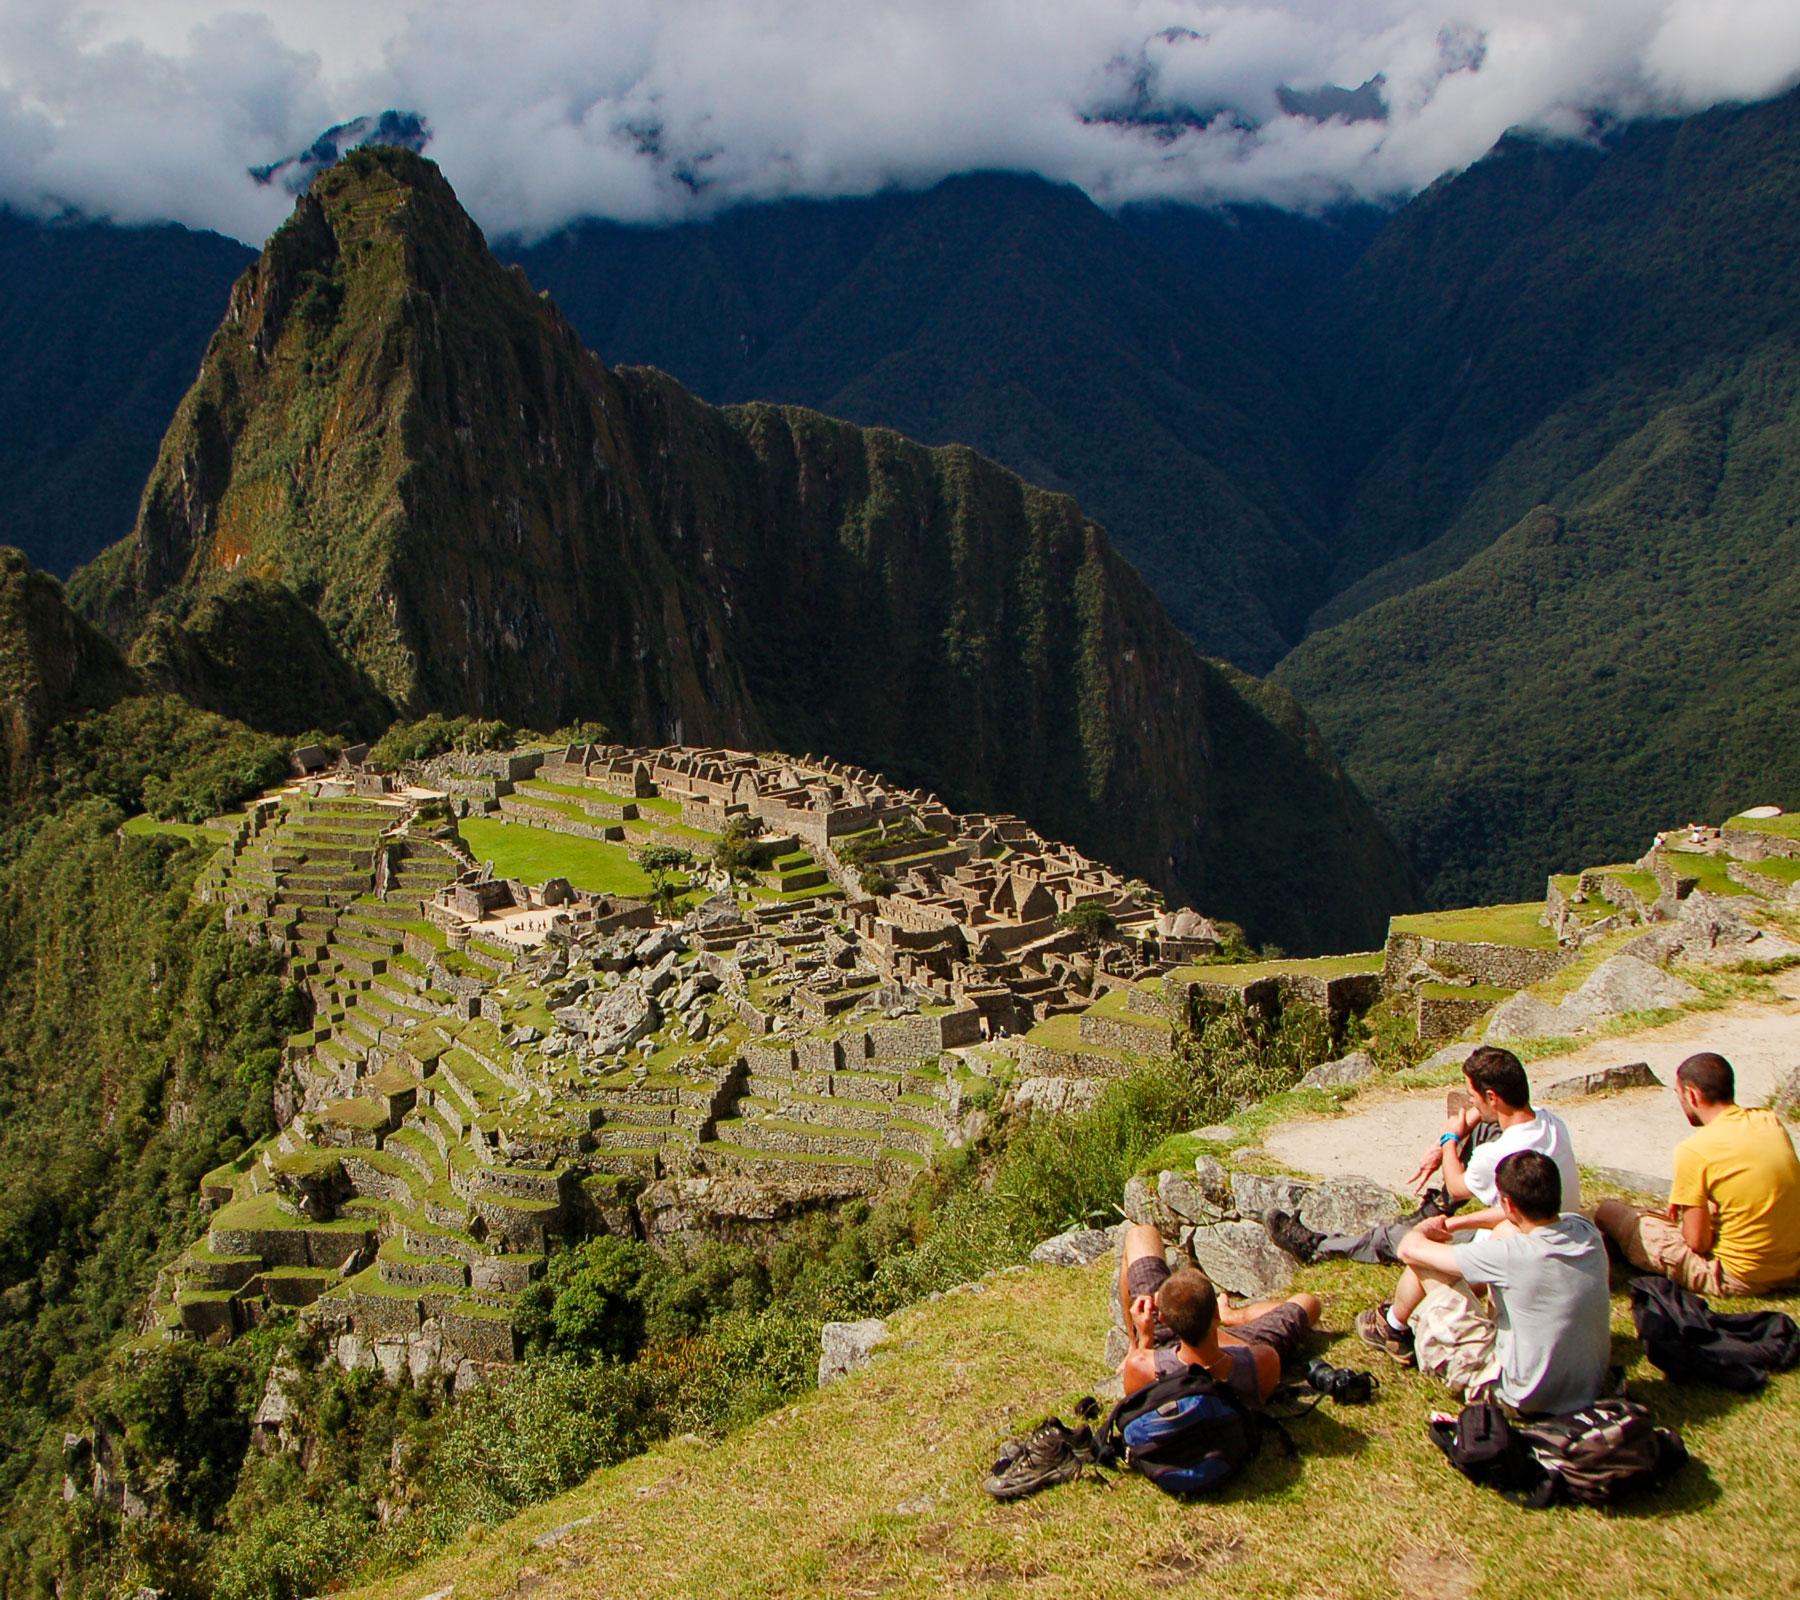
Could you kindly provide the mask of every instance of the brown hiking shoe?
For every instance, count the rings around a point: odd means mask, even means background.
[[[1378,1307],[1361,1311],[1355,1319],[1355,1331],[1361,1341],[1373,1348],[1381,1351],[1403,1366],[1415,1366],[1414,1338],[1410,1328],[1403,1334],[1397,1334],[1388,1322],[1389,1303],[1384,1303]]]

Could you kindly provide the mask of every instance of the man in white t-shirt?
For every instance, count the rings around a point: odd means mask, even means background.
[[[1441,1180],[1444,1198],[1439,1210],[1472,1201],[1478,1209],[1450,1217],[1450,1226],[1457,1231],[1493,1227],[1500,1219],[1493,1173],[1501,1159],[1520,1150],[1535,1150],[1552,1158],[1562,1176],[1564,1209],[1580,1209],[1580,1180],[1568,1128],[1554,1113],[1533,1108],[1525,1068],[1511,1051],[1486,1045],[1474,1049],[1463,1066],[1468,1104],[1447,1114],[1443,1129],[1413,1175],[1410,1187],[1419,1194],[1436,1178]],[[1283,1213],[1274,1212],[1264,1219],[1277,1243],[1307,1261],[1344,1257],[1372,1264],[1398,1260],[1398,1244],[1427,1213],[1380,1225],[1359,1236],[1324,1236],[1305,1229]]]
[[[1565,1211],[1560,1172],[1552,1157],[1528,1149],[1506,1156],[1496,1168],[1496,1195],[1502,1222],[1456,1241],[1444,1217],[1430,1219],[1403,1239],[1399,1252],[1408,1266],[1391,1305],[1363,1312],[1356,1321],[1360,1337],[1398,1359],[1437,1375],[1467,1401],[1489,1394],[1525,1415],[1561,1415],[1583,1408],[1599,1397],[1609,1368],[1611,1305],[1607,1254],[1599,1230],[1581,1215]],[[1388,1331],[1395,1319],[1405,1329],[1405,1349],[1396,1349]]]

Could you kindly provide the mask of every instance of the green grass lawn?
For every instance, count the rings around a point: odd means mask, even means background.
[[[1756,891],[1734,881],[1728,875],[1729,857],[1699,852],[1673,850],[1667,853],[1670,864],[1679,876],[1697,878],[1700,890],[1722,896],[1753,895]]]
[[[199,825],[154,818],[144,813],[126,820],[120,832],[133,837],[162,836],[178,838],[197,847],[215,846],[225,843],[229,837],[228,833]]]
[[[1535,901],[1393,917],[1390,922],[1390,932],[1449,942],[1485,943],[1551,949],[1558,943],[1553,932],[1539,921],[1545,912],[1542,901]]]
[[[466,844],[478,860],[493,862],[496,874],[537,885],[552,877],[563,877],[576,887],[596,892],[642,898],[650,895],[651,882],[624,845],[585,839],[521,825],[486,819],[467,818],[458,825]]]
[[[1786,813],[1777,817],[1760,819],[1733,817],[1724,824],[1725,830],[1742,830],[1758,832],[1785,838],[1800,839],[1800,813]]]
[[[1656,1497],[1611,1514],[1586,1509],[1523,1510],[1454,1474],[1426,1438],[1427,1417],[1449,1399],[1436,1383],[1364,1351],[1346,1331],[1356,1311],[1389,1291],[1392,1271],[1337,1264],[1306,1270],[1296,1284],[1325,1298],[1325,1327],[1307,1353],[1376,1370],[1383,1387],[1369,1407],[1324,1406],[1291,1426],[1300,1454],[1290,1461],[1272,1444],[1245,1476],[1214,1499],[1183,1505],[1135,1475],[1082,1479],[1007,1506],[990,1501],[979,1484],[1001,1441],[1052,1411],[1062,1415],[1100,1379],[1110,1269],[1036,1269],[894,1315],[889,1343],[869,1368],[718,1442],[672,1441],[494,1529],[472,1531],[427,1565],[360,1592],[375,1600],[406,1600],[446,1591],[463,1600],[530,1593],[537,1600],[629,1593],[636,1600],[711,1594],[751,1597],[820,1595],[1106,1597],[1178,1593],[1350,1600],[1515,1600],[1582,1595],[1659,1600],[1791,1593],[1800,1570],[1800,1372],[1779,1375],[1757,1396],[1670,1385],[1643,1361],[1623,1292],[1614,1294],[1614,1357],[1626,1366],[1633,1394],[1682,1434],[1695,1459]]]

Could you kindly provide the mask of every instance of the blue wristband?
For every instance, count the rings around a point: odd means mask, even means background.
[[[1461,1136],[1454,1133],[1446,1132],[1440,1135],[1438,1142],[1440,1146],[1449,1143],[1458,1142]]]

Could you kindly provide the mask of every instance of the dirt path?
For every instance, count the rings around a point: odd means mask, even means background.
[[[1646,1061],[1665,1086],[1557,1103],[1554,1108],[1568,1124],[1582,1165],[1607,1167],[1669,1179],[1674,1145],[1689,1132],[1670,1088],[1675,1068],[1687,1055],[1707,1049],[1724,1055],[1736,1068],[1740,1102],[1758,1105],[1800,1061],[1800,970],[1791,970],[1772,979],[1780,999],[1773,1003],[1741,1003],[1716,1012],[1694,1013],[1680,1022],[1636,1034],[1601,1040],[1566,1055],[1542,1059],[1528,1067],[1534,1089],[1609,1065]],[[1277,1161],[1296,1170],[1325,1177],[1359,1174],[1399,1188],[1406,1181],[1442,1123],[1444,1095],[1440,1089],[1407,1093],[1375,1091],[1358,1098],[1349,1114],[1289,1123],[1272,1130],[1261,1143]]]

